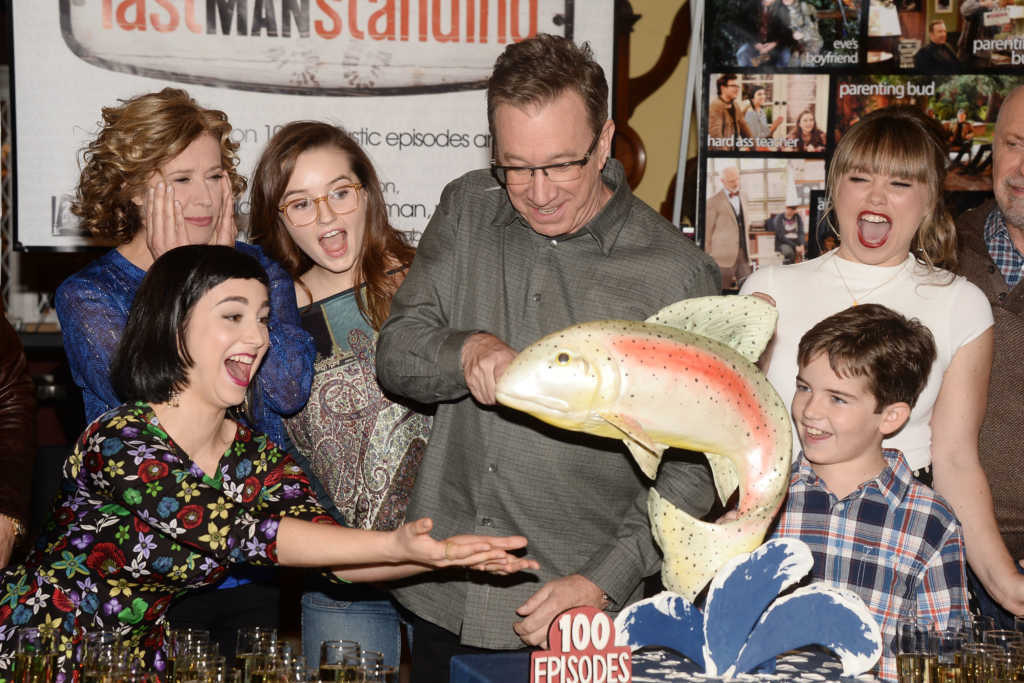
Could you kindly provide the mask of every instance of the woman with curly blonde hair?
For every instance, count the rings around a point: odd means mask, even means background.
[[[80,218],[80,225],[94,235],[111,239],[121,245],[133,243],[134,248],[146,243],[149,236],[140,230],[144,225],[144,200],[154,171],[181,155],[200,136],[209,135],[209,151],[218,155],[217,168],[211,170],[211,178],[218,181],[222,175],[230,188],[230,193],[219,192],[215,199],[228,200],[246,190],[246,181],[236,171],[238,145],[229,138],[232,128],[223,112],[201,108],[182,90],[167,88],[160,92],[147,94],[123,102],[121,106],[102,108],[104,126],[96,137],[82,151],[83,166],[72,211]],[[196,241],[217,241],[232,244],[235,236],[223,232],[221,236],[196,234]],[[219,227],[224,231],[233,228],[233,218],[228,211]],[[152,261],[158,255],[144,254],[140,259]],[[154,248],[166,251],[166,245],[154,244]],[[173,224],[169,222],[161,227],[172,228]]]
[[[82,170],[72,210],[92,234],[112,240],[117,246],[59,285],[56,295],[56,306],[72,376],[82,390],[87,423],[123,402],[110,381],[110,363],[126,323],[131,304],[147,270],[162,253],[185,244],[230,245],[256,258],[269,276],[271,297],[270,348],[254,382],[250,383],[244,419],[276,443],[288,444],[280,416],[294,413],[304,406],[310,390],[314,352],[311,338],[300,325],[291,278],[257,247],[235,241],[234,201],[247,184],[237,172],[237,145],[230,138],[232,128],[223,112],[199,106],[184,90],[169,88],[137,96],[102,110],[102,128],[82,152]],[[276,599],[277,586],[265,585],[268,596],[260,599],[260,611],[270,613],[266,603]],[[239,598],[228,610],[233,613],[255,600]],[[230,629],[229,619],[219,620]]]
[[[223,112],[201,107],[183,90],[167,88],[159,92],[144,94],[102,110],[104,127],[82,152],[83,167],[72,210],[92,234],[113,240],[118,246],[67,280],[57,290],[57,309],[74,380],[83,390],[87,421],[121,403],[109,381],[109,363],[136,290],[150,264],[165,251],[184,244],[230,244],[257,257],[271,277],[273,297],[283,304],[273,308],[286,317],[272,321],[272,348],[258,378],[258,387],[250,399],[250,413],[253,423],[278,443],[285,443],[285,433],[276,415],[292,414],[305,404],[312,374],[313,345],[294,315],[286,314],[295,309],[291,278],[255,246],[235,242],[234,199],[246,188],[246,180],[235,171],[237,144],[230,140],[231,126]]]

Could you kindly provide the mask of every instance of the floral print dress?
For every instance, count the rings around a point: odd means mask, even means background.
[[[319,505],[301,468],[265,436],[238,425],[235,438],[220,460],[218,471],[208,476],[169,438],[149,404],[125,404],[102,415],[86,429],[64,466],[61,494],[41,535],[25,564],[4,570],[0,590],[0,674],[11,668],[19,627],[38,626],[54,633],[58,656],[58,680],[71,680],[84,632],[115,629],[134,649],[135,657],[161,673],[167,665],[163,652],[165,612],[173,598],[219,581],[232,563],[276,564],[276,534],[280,517],[287,516],[316,522],[335,523]]]

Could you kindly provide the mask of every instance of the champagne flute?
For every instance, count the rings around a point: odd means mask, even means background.
[[[995,629],[984,631],[983,638],[983,643],[988,644],[997,645],[1005,651],[1009,651],[1010,644],[1024,644],[1024,633],[1015,630]]]
[[[360,656],[360,668],[363,676],[363,680],[367,683],[378,683],[382,680],[383,660],[383,654],[375,651],[363,650]]]
[[[962,646],[959,654],[962,682],[967,683],[988,683],[994,675],[995,669],[994,657],[999,651],[998,647],[981,643],[968,643]]]
[[[83,638],[84,644],[82,663],[82,683],[98,683],[117,673],[123,673],[126,665],[126,652],[123,646],[120,635],[114,631],[107,630],[86,633]]]
[[[236,642],[236,653],[234,668],[242,673],[242,683],[248,683],[252,673],[259,669],[266,669],[267,663],[267,656],[273,648],[276,657],[276,646],[278,635],[276,629],[261,627],[251,627],[239,631]]]
[[[13,672],[13,680],[19,683],[48,683],[53,680],[55,657],[52,646],[52,638],[50,633],[44,630],[36,628],[23,628],[18,631],[17,640],[17,647]]]
[[[192,672],[196,658],[205,654],[210,646],[210,632],[202,629],[182,628],[169,631],[168,664],[167,671],[169,680],[179,680],[192,676]]]
[[[938,663],[936,634],[929,622],[921,622],[912,619],[898,621],[897,628],[897,673],[899,683],[929,683],[934,680]]]
[[[321,653],[319,673],[320,680],[325,683],[361,683],[363,679],[360,659],[361,651],[358,643],[354,641],[342,640],[335,641],[322,641],[321,646]]]
[[[956,656],[964,643],[964,635],[959,624],[951,624],[947,629],[936,634],[937,650],[937,656],[936,679],[937,683],[960,683],[961,675],[958,661]]]

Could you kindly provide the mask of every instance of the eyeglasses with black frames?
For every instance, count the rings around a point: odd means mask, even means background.
[[[595,149],[601,134],[599,130],[582,159],[540,166],[507,166],[497,164],[495,160],[491,159],[491,168],[498,182],[504,185],[516,186],[528,184],[534,176],[535,172],[540,171],[550,180],[556,182],[569,182],[579,179],[582,173],[582,169],[589,161]]]
[[[320,203],[324,202],[336,216],[354,212],[359,206],[359,190],[364,186],[360,183],[347,183],[334,186],[325,195],[318,197],[301,196],[292,199],[277,207],[294,227],[302,227],[318,221],[320,217]]]

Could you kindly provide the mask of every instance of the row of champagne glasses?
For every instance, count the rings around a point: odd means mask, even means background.
[[[897,672],[899,683],[987,683],[1007,681],[1024,681],[1024,633],[1020,630],[996,629],[990,617],[971,616],[963,620],[954,620],[944,629],[938,629],[930,622],[911,619],[900,621],[897,628]],[[1024,620],[1018,625],[1024,630]]]

